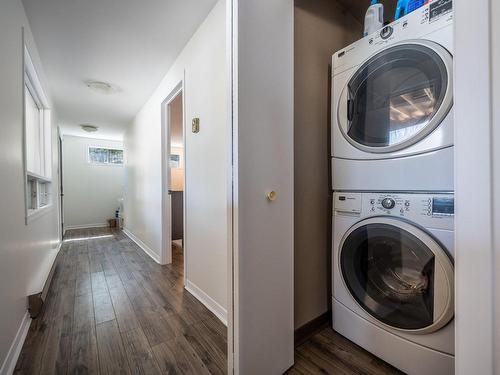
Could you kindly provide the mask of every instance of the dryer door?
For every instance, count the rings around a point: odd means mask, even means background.
[[[433,42],[415,40],[392,46],[378,53],[366,61],[354,74],[342,92],[338,106],[338,123],[343,134],[352,145],[364,151],[376,153],[386,153],[403,149],[419,141],[435,129],[447,115],[452,105],[452,58],[447,50]]]
[[[453,264],[445,250],[427,233],[405,221],[391,218],[376,217],[362,221],[352,227],[346,234],[341,244],[339,260],[343,281],[353,297],[362,308],[380,323],[395,329],[420,333],[427,333],[435,331],[447,324],[452,319],[454,312],[454,289]]]

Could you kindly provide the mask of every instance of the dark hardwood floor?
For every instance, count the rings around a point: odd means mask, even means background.
[[[327,327],[299,346],[295,350],[295,364],[287,373],[287,375],[336,374],[337,375],[366,374],[372,375],[393,374],[403,374],[401,372],[350,341],[344,337],[337,334],[332,328]]]
[[[41,315],[31,323],[30,329],[15,370],[16,374],[218,374],[227,373],[227,329],[215,316],[183,288],[183,251],[173,246],[173,264],[165,266],[158,265],[120,231],[99,228],[68,231],[56,267],[51,287]]]
[[[183,288],[183,249],[173,246],[173,264],[165,266],[158,265],[120,231],[102,228],[68,231],[56,267],[51,287],[40,316],[32,322],[15,370],[17,374],[225,374],[227,370],[227,331],[225,326],[208,310]],[[399,374],[395,369],[334,332],[331,328],[326,328],[295,349],[295,365],[286,373],[291,375],[300,374]]]

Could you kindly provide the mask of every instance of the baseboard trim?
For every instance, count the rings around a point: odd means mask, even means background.
[[[332,325],[332,314],[330,309],[328,311],[317,317],[305,324],[295,330],[294,335],[295,346],[299,346],[313,336],[322,329]]]
[[[227,311],[207,294],[195,284],[188,280],[186,281],[185,289],[190,293],[196,298],[215,315],[224,325],[228,326],[227,319]]]
[[[56,253],[51,262],[52,263],[47,274],[44,279],[45,280],[41,291],[28,295],[28,312],[31,318],[33,319],[37,318],[41,311],[44,304],[49,291],[54,274],[56,264],[61,253],[62,242],[59,241],[58,245],[56,249]]]
[[[12,343],[8,353],[0,370],[0,375],[11,375],[14,371],[16,364],[20,354],[30,326],[31,320],[28,312],[26,312],[14,339]]]
[[[110,225],[107,223],[96,223],[92,224],[74,225],[69,225],[65,226],[64,232],[66,232],[68,230],[79,229],[98,228],[107,227]]]
[[[126,235],[134,242],[149,256],[153,259],[156,263],[161,264],[161,261],[159,256],[149,247],[141,240],[137,237],[129,230],[125,228],[121,229],[125,235]]]

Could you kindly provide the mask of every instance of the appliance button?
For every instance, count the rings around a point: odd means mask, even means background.
[[[384,198],[382,201],[382,206],[386,209],[390,209],[394,208],[396,203],[394,199],[390,198]]]
[[[410,201],[405,201],[405,206],[408,207],[410,206]]]
[[[381,30],[380,35],[382,39],[387,39],[391,36],[393,32],[393,28],[390,26],[386,26]]]
[[[374,205],[375,204],[375,200],[373,199],[371,199],[370,202],[370,204]]]

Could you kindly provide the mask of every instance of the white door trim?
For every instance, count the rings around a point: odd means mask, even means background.
[[[500,149],[500,113],[499,109],[500,81],[500,49],[498,35],[500,28],[497,18],[500,7],[497,0],[454,0],[455,22],[455,96],[454,100],[456,216],[455,220],[456,310],[455,330],[456,374],[500,374],[500,359],[497,354],[500,348],[500,298],[499,294],[500,252],[500,235],[499,231],[500,215]]]
[[[228,374],[232,375],[238,373],[239,364],[238,360],[239,354],[239,334],[237,314],[238,308],[238,270],[236,266],[237,262],[238,246],[238,216],[235,212],[238,199],[238,157],[237,136],[238,132],[237,111],[238,90],[237,69],[237,1],[229,0],[226,3],[226,48],[227,70],[228,77],[227,82],[227,126],[229,135],[227,176],[228,200],[228,252],[227,256],[228,286],[227,324],[228,360]]]
[[[168,192],[170,185],[170,169],[168,160],[170,153],[170,120],[169,105],[179,94],[183,94],[182,104],[183,108],[183,136],[184,158],[184,167],[185,169],[186,161],[185,123],[185,114],[184,78],[175,87],[161,104],[161,108],[162,114],[161,119],[162,123],[161,128],[161,146],[162,184],[162,238],[162,247],[160,259],[160,264],[170,264],[172,261],[172,244],[171,236],[172,231],[171,214],[171,197]],[[184,271],[186,271],[186,246],[183,240],[184,264]],[[183,204],[184,218],[184,230],[186,217],[185,214],[185,204]],[[184,170],[184,186],[186,186],[186,171]],[[184,189],[184,202],[186,201],[185,188]],[[184,283],[185,285],[186,272],[184,272]],[[184,239],[186,237],[184,232]]]

